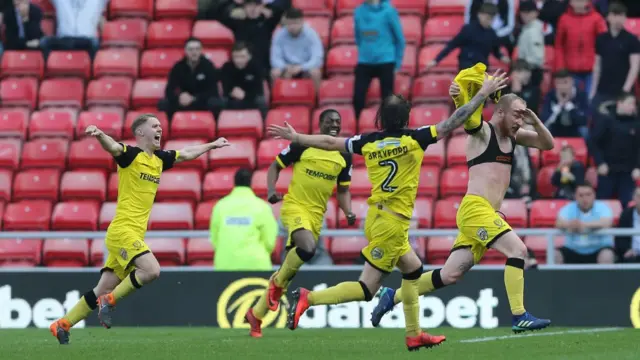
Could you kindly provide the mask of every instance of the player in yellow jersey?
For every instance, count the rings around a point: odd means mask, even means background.
[[[407,128],[411,107],[410,103],[400,96],[394,95],[384,100],[377,113],[376,124],[380,131],[348,138],[338,138],[321,135],[300,135],[289,125],[282,127],[275,125],[269,126],[269,133],[274,136],[291,140],[299,145],[363,155],[372,186],[371,195],[368,200],[369,208],[365,223],[365,235],[369,243],[361,252],[366,261],[358,282],[344,282],[324,290],[315,291],[299,288],[292,293],[291,307],[289,311],[288,326],[292,330],[296,328],[300,318],[310,306],[343,303],[354,301],[371,300],[380,287],[383,278],[397,266],[403,275],[401,290],[404,296],[404,309],[406,324],[406,345],[410,351],[437,345],[446,340],[443,336],[432,336],[421,330],[419,325],[418,280],[421,276],[423,265],[409,243],[408,232],[415,202],[421,166],[427,146],[448,135],[456,128],[462,125],[490,95],[506,86],[507,75],[497,71],[492,78],[486,80],[477,95],[448,118],[435,126],[427,126],[414,130]]]
[[[262,337],[261,322],[269,310],[276,311],[283,293],[286,289],[302,264],[311,260],[315,253],[328,201],[336,185],[338,202],[350,225],[355,223],[356,217],[351,211],[351,196],[349,191],[352,163],[351,154],[306,147],[296,143],[292,143],[278,155],[268,170],[268,200],[272,203],[278,203],[283,197],[275,191],[276,184],[280,170],[293,164],[293,176],[281,210],[280,218],[284,226],[288,229],[287,254],[281,267],[270,279],[268,288],[254,307],[247,312],[245,318],[251,327],[250,333],[251,337]],[[335,137],[341,132],[341,116],[335,109],[326,109],[319,116],[320,133]]]
[[[132,130],[136,140],[136,146],[128,146],[117,142],[94,125],[88,126],[85,134],[96,138],[104,149],[114,157],[118,167],[118,196],[115,216],[108,228],[105,240],[108,256],[99,281],[96,287],[86,292],[76,305],[62,318],[51,324],[50,329],[60,344],[68,344],[71,327],[88,316],[98,307],[101,324],[108,329],[112,323],[111,314],[119,300],[157,279],[160,273],[160,265],[144,241],[145,234],[151,210],[160,181],[161,173],[172,168],[175,163],[194,159],[211,150],[230,145],[225,138],[206,144],[189,146],[179,151],[171,151],[160,150],[160,142],[163,130],[157,117],[151,114],[139,115],[132,125]]]

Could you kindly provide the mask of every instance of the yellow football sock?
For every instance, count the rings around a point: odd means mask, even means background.
[[[413,337],[417,336],[422,332],[419,323],[419,298],[418,285],[419,279],[411,280],[403,279],[401,284],[400,293],[402,293],[403,303],[403,307],[405,318],[406,335]]]
[[[96,309],[97,305],[97,298],[93,290],[91,290],[84,294],[80,299],[73,307],[63,318],[69,322],[72,327],[79,322],[85,319]]]
[[[440,288],[444,287],[443,283],[440,276],[440,269],[436,269],[422,274],[420,278],[416,280],[417,282],[417,287],[419,296],[423,295]],[[403,302],[404,296],[401,288],[396,290],[394,298],[394,304],[397,304]]]
[[[343,282],[335,286],[322,290],[310,292],[308,296],[308,302],[310,306],[316,305],[335,304],[347,303],[348,302],[365,300],[366,299],[370,300],[372,297],[368,289],[360,282]]]
[[[140,281],[135,274],[135,269],[113,290],[112,294],[116,302],[120,299],[124,298],[138,289],[142,287],[142,285]]]
[[[505,286],[511,310],[513,315],[520,315],[525,313],[524,300],[524,260],[517,258],[508,258],[505,266],[504,277]]]
[[[277,272],[274,279],[276,285],[281,287],[292,279],[303,264],[311,258],[314,254],[303,251],[296,247],[293,247],[287,254],[283,263],[280,268]]]

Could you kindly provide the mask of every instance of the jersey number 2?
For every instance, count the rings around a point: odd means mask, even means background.
[[[389,174],[383,182],[381,186],[381,189],[386,192],[393,192],[398,188],[395,186],[390,186],[391,181],[392,182],[396,175],[398,170],[398,166],[396,161],[392,160],[385,160],[380,162],[379,163],[380,166],[389,166],[391,169]]]

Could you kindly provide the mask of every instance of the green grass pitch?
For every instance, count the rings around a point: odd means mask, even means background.
[[[492,330],[439,328],[433,330],[433,334],[445,334],[448,340],[439,347],[408,353],[404,344],[404,333],[402,329],[301,329],[294,332],[284,329],[265,329],[263,339],[254,339],[249,337],[246,330],[225,330],[214,328],[115,328],[108,330],[98,328],[73,330],[70,345],[61,347],[46,329],[0,330],[0,359],[45,359],[84,360],[92,358],[129,359],[206,359],[210,360],[227,359],[275,359],[279,360],[344,359],[352,360],[403,359],[485,359],[496,360],[533,359],[537,360],[560,359],[566,360],[609,359],[613,360],[638,359],[640,352],[639,331],[632,329],[578,329],[552,328],[527,335],[514,335],[506,328]]]

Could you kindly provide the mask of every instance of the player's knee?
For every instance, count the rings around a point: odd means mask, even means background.
[[[453,270],[451,270],[443,268],[440,272],[440,275],[443,285],[450,285],[454,284],[462,279],[465,273],[466,272],[462,270],[457,268]]]
[[[316,247],[314,245],[302,244],[302,246],[297,246],[296,249],[296,253],[301,260],[305,262],[307,262],[311,260],[314,256],[316,251]]]
[[[364,300],[367,301],[371,301],[373,298],[373,294],[378,291],[377,290],[377,288],[375,292],[363,281],[359,281],[360,286],[361,285],[364,295]]]
[[[148,270],[148,282],[151,282],[156,280],[159,278],[160,274],[161,271],[159,265],[158,267],[154,267]]]

